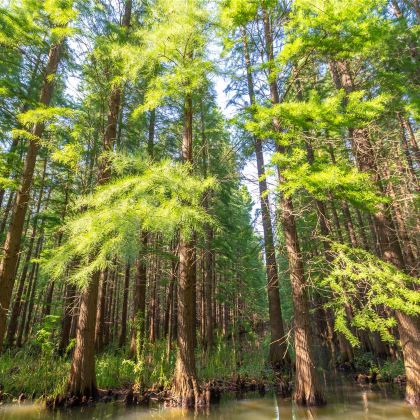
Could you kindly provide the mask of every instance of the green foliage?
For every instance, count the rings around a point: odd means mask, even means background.
[[[332,243],[331,248],[335,256],[329,275],[321,281],[321,285],[331,291],[331,296],[326,306],[334,311],[335,317],[335,329],[345,335],[353,346],[359,346],[359,341],[352,331],[350,325],[358,329],[378,332],[383,341],[393,342],[394,338],[390,330],[397,323],[388,310],[396,310],[412,316],[418,316],[420,312],[420,292],[416,290],[420,280],[411,277],[401,272],[394,266],[383,261],[366,251],[356,248],[351,248],[346,245],[336,243]],[[353,316],[350,324],[345,309],[351,307],[353,311]]]
[[[343,199],[355,205],[360,208],[373,212],[377,209],[379,205],[388,202],[387,197],[379,194],[379,192],[372,183],[368,174],[359,172],[356,168],[353,168],[346,165],[334,165],[320,160],[311,165],[307,161],[306,153],[300,149],[294,149],[292,155],[283,154],[277,153],[273,155],[272,162],[282,168],[282,173],[286,180],[279,187],[285,194],[290,196],[300,189],[304,189],[312,196],[320,200],[329,200],[332,196],[336,199]]]
[[[283,60],[309,53],[318,53],[325,57],[330,57],[336,59],[346,59],[358,54],[367,54],[383,37],[390,28],[389,22],[381,17],[381,13],[385,5],[385,1],[381,0],[330,0],[326,1],[322,0],[311,1],[307,0],[296,0],[293,4],[290,20],[287,26],[288,34],[288,42],[282,53],[281,59]]]
[[[55,345],[52,339],[52,335],[53,331],[57,329],[60,323],[60,317],[53,315],[47,315],[44,319],[42,325],[37,331],[35,337],[35,343],[40,346],[41,352],[42,357],[46,359],[51,358],[55,349]]]
[[[0,357],[0,383],[2,384],[6,397],[10,399],[18,397],[21,393],[25,393],[29,397],[34,394],[37,399],[43,395],[53,395],[62,394],[68,377],[68,373],[70,369],[70,361],[65,359],[53,358],[46,359],[30,352],[26,350],[21,350],[16,353],[11,351],[4,352]]]
[[[142,47],[140,54],[145,65],[149,67],[150,77],[144,103],[137,108],[134,114],[136,116],[143,112],[157,107],[162,104],[165,98],[183,98],[187,95],[192,95],[198,92],[207,85],[207,77],[213,68],[213,64],[205,58],[204,52],[207,41],[209,16],[207,11],[200,0],[157,0],[150,11],[150,16],[143,29],[138,31],[137,35]]]
[[[191,176],[188,165],[176,164],[166,161],[157,164],[150,164],[138,169],[139,173],[118,179],[105,186],[98,188],[96,192],[79,200],[75,209],[76,215],[65,224],[66,241],[51,257],[45,267],[55,278],[63,278],[68,268],[71,268],[70,280],[82,285],[89,281],[93,273],[106,267],[116,260],[124,264],[135,259],[141,247],[140,231],[157,232],[170,239],[178,229],[186,236],[202,231],[204,226],[214,222],[202,206],[201,199],[204,192],[215,184],[212,178],[204,179]]]

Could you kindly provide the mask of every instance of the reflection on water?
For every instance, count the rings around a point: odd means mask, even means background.
[[[59,420],[118,419],[131,420],[140,419],[145,420],[154,419],[173,420],[177,419],[238,420],[278,419],[309,420],[315,419],[326,420],[367,420],[387,419],[398,420],[420,418],[420,411],[409,407],[402,401],[402,390],[396,386],[386,385],[369,385],[361,386],[353,383],[351,379],[339,378],[326,391],[328,403],[325,407],[317,408],[305,408],[297,407],[289,400],[280,399],[269,393],[264,398],[251,394],[246,394],[243,399],[225,397],[223,401],[206,412],[197,413],[184,411],[180,409],[167,409],[160,406],[148,409],[144,408],[125,408],[121,403],[109,404],[99,404],[95,407],[51,413],[35,405],[7,405],[0,408],[0,420],[16,420],[55,419]]]

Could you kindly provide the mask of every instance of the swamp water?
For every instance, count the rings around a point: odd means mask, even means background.
[[[127,408],[121,403],[100,403],[93,407],[54,412],[48,411],[34,404],[8,404],[0,407],[0,420],[32,420],[39,419],[52,420],[125,419],[129,420],[172,419],[242,420],[287,419],[353,420],[366,419],[372,420],[387,419],[399,420],[416,418],[420,420],[420,409],[411,408],[402,401],[402,389],[397,386],[387,384],[369,385],[360,385],[353,382],[351,378],[337,378],[334,383],[328,386],[326,392],[328,403],[325,407],[317,408],[304,408],[296,407],[291,401],[278,398],[270,392],[263,397],[253,393],[246,393],[240,398],[230,395],[225,395],[220,404],[212,406],[210,410],[197,413],[159,406],[148,408]]]

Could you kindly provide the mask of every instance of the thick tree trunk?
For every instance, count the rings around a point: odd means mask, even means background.
[[[76,345],[73,356],[69,381],[68,384],[68,390],[69,394],[79,397],[96,397],[97,393],[95,369],[95,348],[94,344],[95,334],[95,316],[97,303],[100,272],[96,272],[92,277],[89,283],[82,292],[79,313],[78,324],[76,334]]]
[[[194,406],[198,401],[200,391],[196,377],[195,348],[196,337],[195,314],[195,299],[194,301],[196,283],[195,250],[195,243],[190,239],[186,239],[181,231],[179,243],[179,270],[178,293],[178,314],[177,318],[178,340],[178,349],[173,388],[173,393],[179,405],[187,407]],[[192,163],[193,156],[192,143],[192,130],[193,116],[192,99],[191,95],[187,95],[185,99],[184,112],[184,126],[182,146],[182,158],[185,163]]]
[[[179,246],[179,270],[178,293],[178,352],[176,364],[173,392],[178,400],[179,405],[187,407],[192,407],[197,401],[199,394],[199,388],[196,377],[195,364],[194,344],[195,328],[193,290],[195,286],[195,273],[193,269],[194,248],[195,244],[184,240],[181,235]]]
[[[309,308],[302,257],[300,251],[298,236],[293,208],[292,199],[281,194],[280,200],[282,224],[288,258],[294,309],[294,328],[296,360],[296,381],[293,399],[300,405],[320,405],[325,403],[319,382],[317,381],[311,344],[311,330]],[[263,7],[263,18],[266,53],[269,64],[269,76],[270,98],[273,105],[280,102],[275,72],[273,68],[274,55],[273,50],[272,31],[269,14]],[[274,119],[272,124],[277,132],[282,131],[278,120]],[[280,168],[278,168],[278,176],[280,184],[285,181]],[[285,148],[276,144],[276,151],[282,154],[286,152]]]
[[[76,343],[68,386],[69,394],[79,396],[94,396],[96,392],[95,365],[95,339],[98,293],[100,277],[100,273],[95,272],[89,285],[82,290],[81,301],[76,338]],[[106,154],[112,151],[116,138],[118,117],[121,101],[121,86],[114,86],[110,95],[108,104],[109,106],[107,124],[103,138],[103,149]],[[111,176],[111,171],[109,160],[106,155],[101,158],[99,165],[98,185],[101,185],[107,182]],[[122,24],[123,28],[127,30],[130,25],[132,6],[132,0],[126,0]]]
[[[414,405],[420,405],[420,354],[419,350],[420,344],[420,323],[418,317],[411,317],[397,310],[396,315],[401,345],[403,353],[405,370],[407,381],[405,398],[408,403]]]
[[[4,251],[2,260],[0,266],[0,289],[2,292],[0,295],[0,351],[2,350],[4,337],[6,329],[6,323],[15,277],[16,264],[20,250],[23,228],[25,217],[27,211],[35,166],[40,145],[37,140],[31,140],[29,143],[24,166],[22,178],[19,190],[16,196],[16,200],[12,215],[11,221],[4,246]],[[60,58],[61,44],[57,44],[50,48],[44,79],[39,102],[48,107],[52,97],[54,86],[55,76]],[[44,130],[44,123],[36,123],[33,128],[32,134],[38,138],[42,137]]]
[[[406,394],[406,400],[412,404],[420,404],[420,346],[419,317],[410,317],[397,310],[396,313],[398,328],[405,362],[405,371],[407,379]],[[389,210],[383,207],[373,215],[373,219],[381,251],[382,257],[385,261],[394,265],[402,271],[407,271],[404,261],[401,248],[392,219],[390,217]],[[360,170],[370,174],[371,178],[381,188],[379,176],[380,172],[375,160],[374,152],[371,146],[367,131],[364,129],[351,129],[349,132],[355,156]],[[347,93],[351,93],[354,89],[353,81],[347,64],[342,62],[335,62],[330,65],[334,81],[337,88],[343,87]]]

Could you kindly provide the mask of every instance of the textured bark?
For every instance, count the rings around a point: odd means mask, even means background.
[[[178,404],[182,406],[189,407],[194,406],[198,401],[200,391],[196,377],[195,350],[196,335],[195,316],[195,289],[196,285],[195,246],[194,241],[186,239],[181,231],[179,245],[178,313],[177,318],[178,340],[178,349],[175,372],[173,387],[173,395],[178,400]],[[192,99],[191,95],[187,95],[185,99],[184,108],[184,126],[182,144],[182,158],[184,163],[192,163],[193,152],[192,147],[192,130],[193,116]]]
[[[193,290],[195,286],[195,273],[193,269],[194,247],[194,243],[185,241],[180,237],[179,248],[179,268],[178,291],[178,315],[177,319],[178,329],[178,351],[175,372],[173,391],[174,395],[178,400],[178,404],[182,406],[189,407],[194,406],[199,394],[199,388],[196,377],[195,364],[194,344],[195,328]]]
[[[292,200],[282,195],[280,199],[281,217],[288,259],[294,309],[294,338],[296,358],[296,369],[295,388],[293,398],[299,405],[320,405],[325,403],[322,391],[316,376],[311,340],[311,330],[309,308],[302,257],[300,251]],[[269,64],[269,77],[270,97],[272,104],[278,104],[280,101],[277,84],[273,67],[273,61],[274,57],[273,50],[272,31],[269,14],[263,7],[263,18],[266,53]],[[278,132],[282,131],[278,120],[273,119],[273,127]],[[276,143],[276,152],[283,154],[287,151],[284,148]],[[280,184],[284,183],[284,178],[279,167],[278,176]]]
[[[408,360],[405,364],[405,371],[407,379],[406,394],[406,399],[410,404],[420,404],[420,377],[419,372],[420,362],[419,317],[411,317],[400,312],[396,311],[399,333],[403,352],[404,360]],[[373,219],[381,253],[383,260],[394,265],[402,271],[407,271],[404,261],[400,244],[397,237],[396,230],[387,208],[383,207],[373,215]],[[364,129],[352,129],[349,133],[357,163],[360,170],[369,174],[374,182],[375,182],[381,187],[380,171],[376,164],[374,153],[370,143],[367,131]],[[348,94],[354,90],[354,86],[349,67],[346,63],[341,62],[337,62],[330,65],[335,83],[337,88],[343,87]]]
[[[257,165],[259,192],[264,238],[264,245],[266,269],[269,312],[271,339],[269,354],[269,360],[273,367],[280,369],[290,366],[290,359],[288,355],[283,324],[279,289],[278,270],[275,254],[274,239],[270,209],[270,205],[266,177],[263,151],[261,139],[254,137],[254,143]],[[242,42],[244,54],[247,77],[248,93],[251,106],[255,104],[254,86],[251,66],[251,62],[248,50],[247,36],[244,28],[242,28]]]
[[[95,348],[94,344],[95,334],[95,316],[97,303],[100,272],[96,272],[92,277],[88,285],[82,291],[76,335],[76,345],[73,355],[69,381],[68,384],[68,394],[80,397],[84,396],[89,397],[96,397],[97,393],[95,369]]]
[[[68,390],[70,394],[78,396],[96,396],[95,363],[95,338],[97,307],[100,273],[94,273],[91,280],[90,284],[82,290],[80,311],[78,320],[76,336],[76,344],[73,356],[71,372],[68,384]],[[118,117],[121,101],[121,86],[114,86],[110,94],[107,124],[103,138],[103,149],[105,153],[109,153],[113,149],[116,138]],[[111,176],[111,168],[105,154],[100,160],[99,165],[98,184],[101,185],[107,182]],[[122,24],[123,29],[128,30],[131,20],[132,0],[126,0]]]
[[[401,344],[404,358],[405,371],[407,379],[406,392],[405,398],[407,402],[413,405],[420,405],[420,354],[419,350],[420,346],[420,322],[418,317],[411,317],[397,310],[396,315]]]
[[[36,140],[29,141],[20,187],[17,193],[8,233],[6,237],[3,256],[0,266],[0,289],[2,292],[0,295],[0,352],[2,349],[4,336],[6,329],[6,321],[15,278],[16,265],[21,245],[21,241],[25,216],[27,211],[30,194],[37,157],[40,146]],[[52,97],[54,86],[55,76],[60,58],[61,44],[51,46],[46,67],[45,74],[39,101],[43,105],[48,106]],[[32,134],[38,138],[42,137],[44,130],[44,123],[36,123],[33,128]]]

